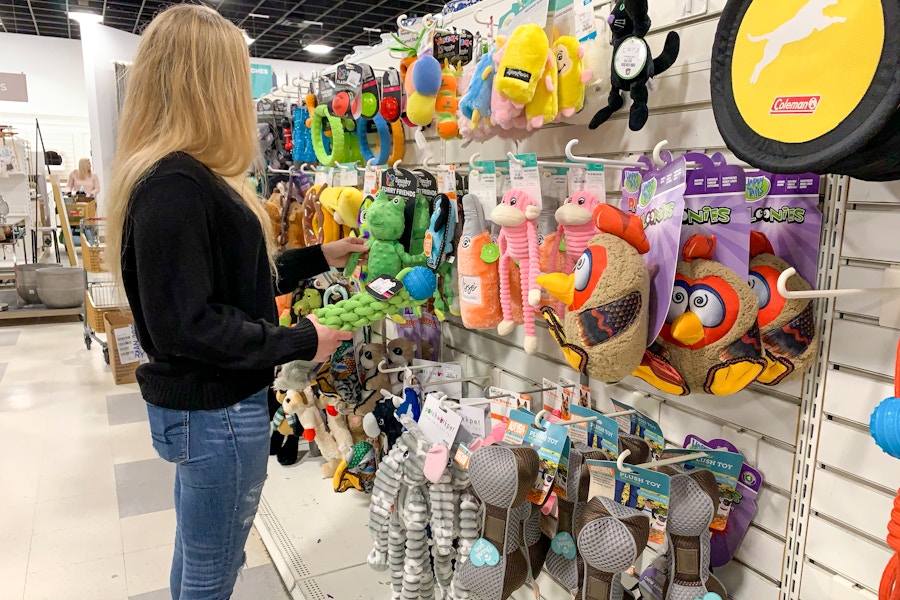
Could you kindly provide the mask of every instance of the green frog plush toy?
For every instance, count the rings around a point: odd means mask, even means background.
[[[375,196],[365,215],[366,226],[369,233],[367,244],[369,248],[366,280],[371,281],[384,274],[394,278],[404,267],[420,266],[425,264],[426,257],[423,253],[411,254],[407,252],[399,240],[403,234],[405,226],[405,201],[399,197],[390,197],[381,189]],[[345,274],[352,275],[358,260],[358,254],[351,258],[345,270]]]

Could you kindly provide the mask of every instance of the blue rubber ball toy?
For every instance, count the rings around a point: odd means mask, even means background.
[[[420,266],[416,266],[404,276],[402,283],[413,299],[421,301],[426,299],[433,295],[437,286],[437,279],[433,271],[425,267]]]
[[[900,399],[892,396],[883,400],[875,409],[870,418],[870,432],[876,443],[884,452],[896,458],[900,458]]]

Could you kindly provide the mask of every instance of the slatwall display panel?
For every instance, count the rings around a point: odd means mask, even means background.
[[[850,260],[841,266],[839,273],[838,282],[840,288],[877,288],[883,285],[884,270],[887,265],[883,263]],[[836,308],[838,312],[876,319],[880,318],[883,297],[878,295],[856,295],[837,298]]]
[[[715,570],[715,575],[726,588],[732,598],[744,598],[756,600],[773,600],[779,597],[779,584],[767,578],[735,560],[724,567]],[[779,552],[779,561],[781,556]]]
[[[855,203],[896,204],[900,204],[900,182],[871,182],[853,179],[851,182],[851,202]]]
[[[807,557],[850,580],[863,586],[872,591],[877,590],[884,567],[890,559],[892,552],[887,547],[853,531],[841,527],[814,514],[810,519],[806,552]],[[868,510],[861,506],[860,510]]]

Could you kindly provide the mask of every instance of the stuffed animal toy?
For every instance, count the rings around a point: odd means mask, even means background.
[[[322,411],[317,403],[313,389],[311,386],[302,392],[291,391],[287,392],[287,397],[296,396],[292,402],[294,414],[303,430],[301,435],[305,439],[316,444],[326,462],[322,466],[323,475],[327,477],[333,475],[334,469],[339,462],[342,455],[337,441],[332,433],[326,427]]]
[[[631,374],[640,363],[646,344],[649,319],[648,310],[650,279],[646,264],[640,255],[650,251],[641,220],[610,205],[602,204],[595,208],[594,224],[601,233],[591,238],[570,275],[557,273],[539,276],[538,283],[569,308],[561,325],[553,309],[545,307],[542,311],[569,363],[580,372],[604,382],[616,382]]]
[[[446,61],[442,70],[441,84],[437,96],[435,108],[436,114],[436,124],[439,137],[444,140],[456,139],[460,133],[456,116],[459,101],[458,90],[460,72]]]
[[[569,196],[555,214],[556,221],[559,225],[556,233],[557,247],[565,245],[563,264],[558,266],[559,253],[553,253],[550,257],[550,269],[555,272],[559,267],[563,273],[569,273],[586,248],[590,239],[600,232],[594,218],[595,211],[603,204],[603,200],[595,194],[584,189]]]
[[[367,441],[361,441],[354,444],[351,450],[339,465],[333,477],[334,491],[340,493],[352,488],[367,494],[373,491],[376,474],[377,456],[375,447]]]
[[[775,255],[771,244],[764,234],[751,230],[751,257],[749,282],[759,301],[758,323],[767,367],[757,380],[766,385],[775,385],[802,374],[814,359],[818,343],[817,333],[812,299],[785,299],[777,290],[777,279],[790,265]],[[796,274],[786,282],[790,291],[808,291],[812,286]]]
[[[282,233],[281,228],[282,224],[281,220],[282,216],[282,206],[283,196],[280,183],[273,191],[269,198],[263,205],[266,212],[270,220],[273,237],[279,245],[283,247],[280,237]]]
[[[652,345],[635,375],[662,390],[677,395],[686,395],[692,391],[718,395],[728,395],[738,392],[754,381],[768,366],[763,355],[757,318],[759,304],[756,296],[741,276],[713,260],[715,249],[715,237],[695,235],[688,239],[682,251],[682,261],[677,264],[675,285],[667,318],[660,334],[659,345]]]
[[[457,253],[460,307],[463,324],[468,329],[490,329],[498,325],[503,318],[499,295],[493,291],[499,289],[499,280],[498,265],[495,257],[491,257],[485,251],[486,246],[493,243],[485,222],[482,203],[474,194],[466,194],[462,199],[464,219],[463,233]]]
[[[629,128],[633,131],[638,131],[645,125],[649,115],[647,82],[651,78],[659,75],[672,66],[677,58],[680,48],[680,38],[677,32],[671,31],[667,35],[662,53],[654,59],[649,46],[644,39],[652,25],[648,15],[648,0],[620,0],[613,5],[609,20],[612,34],[613,54],[611,70],[611,89],[608,99],[608,105],[596,113],[589,124],[590,129],[595,129],[605,122],[624,105],[623,91],[630,92],[632,103],[629,118]]]
[[[407,70],[404,83],[407,96],[406,115],[409,121],[415,126],[425,127],[431,124],[435,117],[435,107],[436,99],[442,83],[442,69],[440,64],[433,56],[427,55],[418,58]]]
[[[367,278],[369,282],[382,275],[395,277],[403,268],[426,263],[424,254],[409,254],[399,241],[405,229],[405,201],[399,197],[389,198],[383,189],[378,191],[366,214],[366,222],[370,235],[366,242],[370,249],[367,266]],[[356,266],[357,255],[348,263],[345,273],[352,272]]]
[[[364,197],[359,189],[352,187],[331,187],[321,192],[319,199],[324,210],[333,217],[335,223],[340,226],[340,235],[345,238],[353,230],[358,230],[358,216]]]
[[[549,41],[542,27],[536,24],[526,24],[516,28],[505,45],[505,49],[499,62],[494,84],[495,88],[518,108],[522,108],[531,101],[548,61],[549,49]]]
[[[336,241],[350,235],[352,229],[356,227],[356,217],[363,198],[362,194],[357,188],[343,187],[328,187],[320,191],[318,199],[323,211],[324,222],[323,229],[324,243]],[[345,212],[339,212],[343,203]]]
[[[527,121],[527,128],[531,130],[538,129],[556,120],[559,114],[558,79],[557,63],[553,54],[548,52],[546,63],[540,80],[530,101],[525,105],[525,113]]]
[[[287,217],[287,233],[286,231],[287,242],[286,249],[302,248],[307,246],[306,236],[303,229],[303,219],[304,207],[302,202],[290,202]]]
[[[292,390],[284,392],[275,391],[283,405],[277,410],[271,421],[272,425],[273,435],[276,433],[283,437],[284,441],[283,445],[277,449],[276,456],[279,463],[285,466],[294,465],[299,457],[299,439],[301,435],[308,441],[310,436],[315,432],[307,434],[297,413],[303,410],[305,399],[301,392]]]
[[[559,114],[563,117],[570,117],[582,110],[585,102],[586,85],[593,77],[592,71],[586,68],[583,62],[585,51],[574,36],[561,36],[555,41],[552,51],[558,72],[558,90]]]
[[[491,119],[491,91],[493,87],[494,70],[493,55],[495,50],[491,49],[483,55],[477,64],[467,91],[460,100],[459,107],[460,113],[470,121],[470,128],[475,129],[482,118]]]
[[[497,40],[497,48],[494,52],[492,58],[494,63],[493,74],[493,84],[491,88],[491,125],[499,126],[502,130],[524,129],[527,122],[524,112],[524,104],[517,105],[503,94],[498,86],[500,69],[508,46],[505,39],[500,36]]]
[[[314,288],[308,287],[303,292],[300,300],[293,304],[293,312],[299,317],[304,317],[322,306],[322,297],[320,292]]]
[[[536,280],[539,274],[538,242],[535,221],[541,212],[535,201],[525,191],[514,189],[506,191],[501,202],[491,213],[491,221],[501,226],[499,238],[500,260],[499,268],[501,305],[504,319],[498,326],[498,333],[504,336],[509,334],[515,327],[512,310],[510,280],[510,263],[516,261],[519,265],[521,280],[521,288],[515,292],[521,295],[524,315],[525,333],[524,350],[533,355],[537,349],[537,340],[534,327],[534,307],[540,303],[541,293]]]

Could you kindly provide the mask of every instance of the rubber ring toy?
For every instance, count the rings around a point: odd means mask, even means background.
[[[392,165],[398,160],[402,161],[405,155],[405,142],[406,144],[402,121],[398,120],[390,123],[391,135],[391,153],[387,161],[387,164]]]
[[[808,2],[785,15],[782,0],[729,0],[722,12],[715,39],[711,71],[711,97],[716,124],[729,149],[740,159],[764,170],[781,173],[835,173],[876,181],[900,178],[900,116],[897,111],[900,101],[900,40],[894,33],[900,29],[900,6],[894,1],[865,0],[841,5]],[[772,14],[783,15],[773,23]]]
[[[369,120],[364,117],[360,117],[356,123],[356,128],[357,138],[364,162],[367,162],[374,158],[377,165],[386,164],[391,154],[392,144],[391,132],[389,125],[385,119],[381,114],[376,113],[371,120],[375,125],[378,136],[378,148],[379,152],[377,157],[371,149],[367,135],[367,124]]]
[[[324,166],[333,166],[335,161],[344,162],[346,153],[345,134],[342,119],[331,114],[325,105],[316,106],[311,122],[311,132],[313,148],[319,163]],[[322,123],[323,119],[327,119],[331,128],[331,152],[326,152]]]

